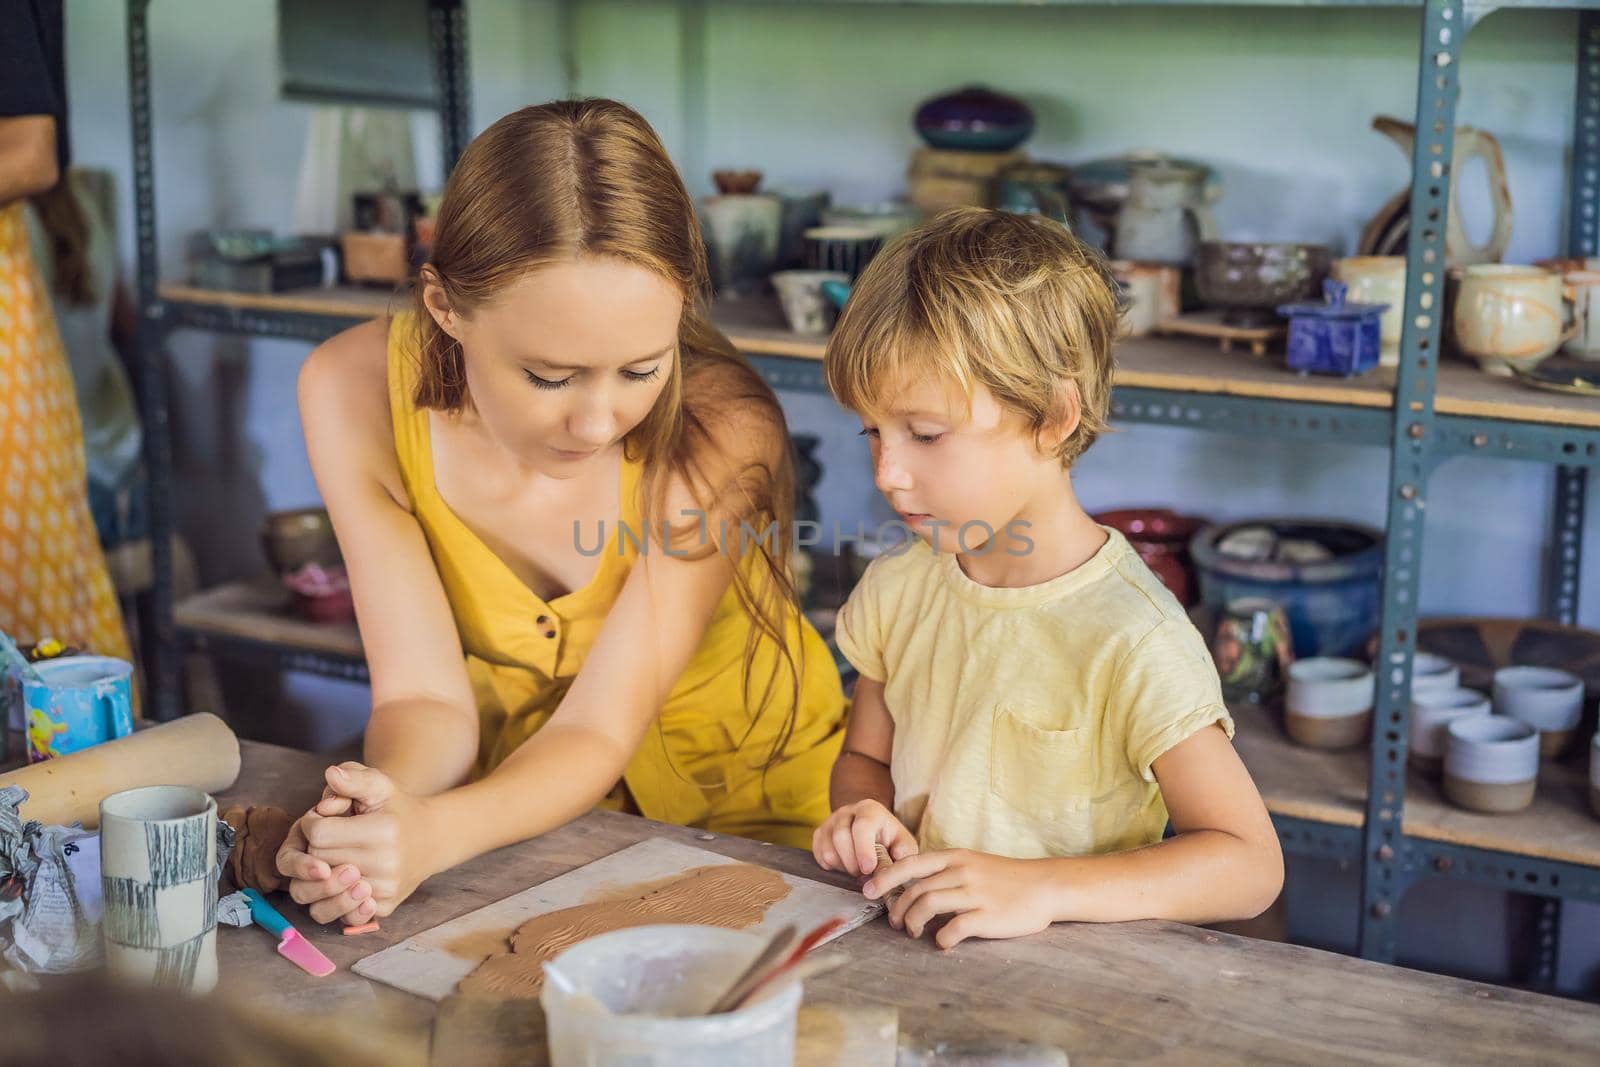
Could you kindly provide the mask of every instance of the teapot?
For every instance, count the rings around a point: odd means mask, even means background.
[[[1204,168],[1163,160],[1129,164],[1129,192],[1115,219],[1114,250],[1118,259],[1176,265],[1188,265],[1201,241],[1216,239],[1216,228],[1208,206],[1208,173]]]

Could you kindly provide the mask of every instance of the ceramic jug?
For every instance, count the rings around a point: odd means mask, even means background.
[[[1206,174],[1202,169],[1161,161],[1130,165],[1129,195],[1117,215],[1115,226],[1115,252],[1119,259],[1178,265],[1190,263],[1201,241],[1215,239],[1216,233],[1207,203]]]
[[[1511,240],[1513,218],[1506,171],[1501,149],[1494,135],[1472,127],[1455,127],[1451,174],[1459,178],[1469,160],[1482,158],[1487,176],[1489,199],[1495,213],[1490,234],[1484,245],[1472,245],[1461,221],[1458,184],[1452,184],[1446,230],[1446,261],[1448,267],[1500,262]],[[1397,193],[1369,223],[1362,235],[1361,250],[1378,254],[1401,254],[1410,227],[1409,212],[1410,193],[1408,189]],[[1373,128],[1391,138],[1410,162],[1415,145],[1415,125],[1387,116],[1378,116],[1373,119]]]

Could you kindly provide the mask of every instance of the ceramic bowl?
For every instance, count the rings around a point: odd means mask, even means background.
[[[1196,285],[1202,303],[1225,310],[1224,321],[1237,325],[1271,324],[1279,321],[1274,310],[1278,305],[1313,299],[1321,292],[1321,284],[1330,269],[1331,254],[1325,245],[1206,241],[1200,243],[1196,261]]]
[[[1285,707],[1285,728],[1292,740],[1312,748],[1342,748],[1362,743],[1370,727],[1375,693],[1374,674],[1367,665],[1356,660],[1328,657],[1315,657],[1291,663]]]
[[[833,281],[848,285],[850,276],[842,272],[795,270],[773,273],[771,280],[777,292],[786,319],[794,333],[810,335],[825,335],[832,327],[839,309],[825,296],[823,282]]]
[[[1542,753],[1547,757],[1559,755],[1565,748],[1579,724],[1582,714],[1584,691],[1582,679],[1570,672],[1548,667],[1512,666],[1495,671],[1493,691],[1495,712],[1525,722],[1540,732]]]
[[[1412,766],[1422,773],[1437,776],[1441,770],[1449,723],[1457,719],[1491,714],[1491,701],[1485,694],[1471,689],[1453,688],[1413,692],[1408,745],[1408,759]]]
[[[1414,656],[1413,663],[1412,692],[1413,698],[1428,692],[1446,692],[1456,690],[1460,685],[1461,674],[1458,666],[1443,656],[1418,651]]]
[[[1448,723],[1443,768],[1443,791],[1451,802],[1465,809],[1488,813],[1503,813],[1521,810],[1530,804],[1535,792],[1540,754],[1539,733],[1528,724],[1502,715],[1460,717]]]
[[[281,576],[296,572],[309,563],[329,566],[342,563],[342,558],[327,510],[320,508],[308,508],[269,513],[260,532],[263,550],[276,573]]]
[[[1537,267],[1497,264],[1475,264],[1464,268],[1451,315],[1455,345],[1466,355],[1476,360],[1487,373],[1510,376],[1514,370],[1530,371],[1574,337],[1576,330],[1566,328],[1568,313],[1563,276]]]

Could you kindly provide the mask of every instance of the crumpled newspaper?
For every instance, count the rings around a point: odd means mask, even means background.
[[[29,794],[19,786],[0,787],[0,956],[17,970],[40,973],[62,973],[92,968],[102,960],[100,925],[102,909],[99,834],[78,826],[45,826],[36,821],[22,821],[18,810]],[[218,877],[234,842],[233,829],[218,819]],[[236,914],[236,903],[228,908],[228,915]]]

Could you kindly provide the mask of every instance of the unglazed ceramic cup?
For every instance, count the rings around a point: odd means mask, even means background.
[[[1285,703],[1285,730],[1294,741],[1308,747],[1332,749],[1353,746],[1364,740],[1370,727],[1375,693],[1374,674],[1365,664],[1355,660],[1327,657],[1315,657],[1296,661],[1290,666],[1288,688]]]
[[[1460,684],[1460,668],[1446,657],[1424,652],[1414,654],[1412,674],[1412,698],[1427,692],[1445,692],[1457,689]]]
[[[1510,376],[1513,368],[1530,371],[1574,336],[1568,328],[1563,276],[1537,267],[1481,263],[1464,269],[1452,317],[1456,345],[1489,373]]]
[[[176,786],[155,786],[121,791],[106,797],[100,804],[100,840],[104,937],[107,969],[113,976],[186,993],[207,993],[218,983],[215,920],[219,872],[217,860],[217,807],[213,798],[200,790]]]
[[[1389,305],[1380,320],[1380,366],[1398,366],[1404,314],[1406,275],[1406,261],[1404,256],[1357,256],[1337,260],[1332,267],[1333,278],[1348,285],[1347,300],[1352,303]]]
[[[1496,712],[1523,721],[1541,733],[1541,754],[1550,759],[1564,751],[1581,719],[1584,697],[1584,684],[1579,677],[1566,671],[1546,667],[1512,666],[1496,671],[1494,677],[1494,705]]]
[[[1442,766],[1449,723],[1457,719],[1491,714],[1491,703],[1488,696],[1472,689],[1453,688],[1440,690],[1427,690],[1413,693],[1408,744],[1408,762],[1422,774],[1438,777]]]
[[[1506,813],[1521,810],[1530,804],[1535,793],[1539,762],[1539,734],[1531,725],[1502,715],[1460,717],[1448,723],[1443,768],[1443,791],[1451,802],[1465,809],[1487,813]]]

